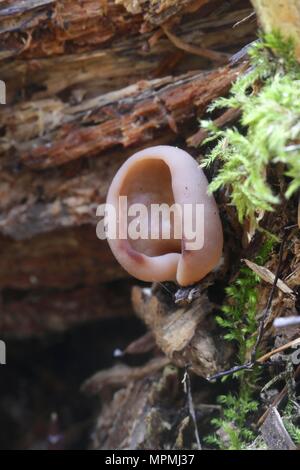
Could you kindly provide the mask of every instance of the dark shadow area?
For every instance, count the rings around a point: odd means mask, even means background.
[[[79,390],[83,381],[99,370],[112,366],[115,361],[113,355],[114,349],[124,349],[129,342],[144,333],[144,326],[135,318],[123,318],[89,323],[75,328],[63,334],[50,335],[46,338],[26,340],[6,340],[7,365],[0,366],[0,420],[1,424],[0,449],[20,449],[75,448],[79,449],[88,448],[95,409],[101,405],[99,400],[84,396]],[[144,358],[130,358],[128,364],[138,365]],[[51,416],[55,412],[58,418],[56,425],[51,424]],[[56,443],[50,442],[53,434],[60,437]]]

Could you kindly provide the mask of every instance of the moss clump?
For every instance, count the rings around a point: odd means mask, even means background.
[[[257,330],[257,306],[259,294],[258,287],[261,281],[260,277],[249,268],[245,266],[241,268],[239,275],[233,284],[226,289],[227,297],[227,302],[222,309],[223,315],[215,317],[218,324],[228,332],[224,336],[226,340],[236,342],[238,351],[238,360],[241,365],[249,360],[249,354],[255,343],[256,339],[255,334]],[[275,241],[275,237],[269,237],[262,246],[254,261],[260,265],[264,265],[268,259],[273,248]]]
[[[226,331],[225,339],[236,342],[238,363],[243,364],[249,360],[249,354],[253,347],[256,339],[257,324],[256,320],[260,278],[251,270],[245,266],[241,270],[233,285],[227,288],[227,303],[222,309],[222,315],[216,318],[217,323]],[[218,397],[218,403],[222,404],[223,416],[212,420],[212,424],[226,437],[221,438],[216,434],[207,437],[206,442],[221,449],[238,450],[245,449],[253,441],[255,436],[248,424],[249,416],[258,409],[259,404],[254,397],[254,392],[259,376],[258,368],[249,372],[241,371],[234,374],[234,377],[238,379],[238,392],[235,396],[231,393]],[[264,265],[269,257],[275,242],[274,238],[270,237],[264,243],[255,259],[256,263]]]
[[[208,166],[216,159],[221,160],[223,164],[219,172],[210,185],[210,191],[214,191],[222,187],[230,187],[231,201],[236,206],[240,222],[247,216],[254,221],[258,211],[271,211],[276,204],[280,203],[280,197],[272,189],[267,181],[267,165],[280,163],[286,166],[286,176],[290,179],[284,197],[288,198],[300,188],[300,67],[295,58],[293,45],[292,41],[284,41],[277,32],[266,36],[255,44],[249,51],[251,66],[247,74],[238,79],[233,86],[229,97],[218,100],[211,106],[211,110],[218,108],[241,108],[242,115],[241,119],[242,131],[235,128],[221,130],[215,127],[211,121],[202,121],[202,127],[208,128],[209,136],[206,142],[218,139],[217,144],[204,161],[202,166]],[[275,58],[271,50],[276,52],[279,57]]]
[[[284,411],[283,416],[282,416],[285,427],[290,436],[296,445],[300,446],[300,425],[299,427],[300,420],[299,405],[296,404],[296,402],[290,399],[287,404]],[[299,424],[295,424],[295,421],[297,423]]]
[[[237,108],[241,110],[240,128],[217,129],[211,121],[203,121],[201,125],[209,131],[209,137],[205,143],[217,140],[217,144],[206,157],[202,166],[207,166],[217,159],[222,163],[220,170],[209,186],[211,192],[223,187],[229,188],[231,202],[236,206],[240,222],[247,217],[255,223],[257,214],[261,211],[271,211],[280,201],[280,196],[274,192],[267,180],[268,169],[269,165],[283,164],[288,181],[285,197],[289,199],[300,187],[300,66],[296,60],[292,41],[283,40],[279,33],[274,33],[264,36],[250,48],[250,68],[233,86],[229,97],[217,100],[211,107],[211,111],[218,108]],[[250,371],[239,371],[234,376],[238,383],[237,392],[220,396],[218,401],[222,406],[223,415],[212,422],[218,429],[217,433],[206,438],[207,442],[222,449],[245,449],[253,442],[255,435],[251,428],[251,416],[259,408],[259,402],[255,400],[259,373],[258,367]],[[234,283],[227,290],[227,301],[216,321],[225,331],[225,338],[236,343],[238,364],[243,364],[247,362],[256,339],[257,327],[257,306],[259,293],[258,288],[260,278],[248,268],[243,267]],[[275,242],[275,237],[266,241],[255,260],[257,264],[264,265],[268,258]],[[285,419],[288,429],[295,441],[299,442],[299,430],[286,412]]]
[[[247,423],[249,415],[258,410],[258,402],[252,399],[250,391],[245,389],[237,396],[230,394],[218,397],[218,403],[222,405],[223,415],[221,418],[216,418],[212,420],[212,424],[218,428],[218,434],[210,435],[205,438],[206,442],[222,450],[241,450],[246,449],[249,444],[254,440],[255,436],[254,432],[249,427]]]

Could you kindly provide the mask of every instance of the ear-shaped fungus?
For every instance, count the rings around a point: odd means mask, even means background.
[[[128,207],[137,203],[145,205],[148,210],[147,220],[140,215],[140,223],[147,222],[150,228],[155,235],[146,239],[134,239],[129,236],[108,240],[113,253],[121,265],[132,275],[138,279],[145,281],[175,281],[182,286],[191,285],[205,277],[218,263],[222,254],[223,242],[223,236],[222,227],[217,206],[213,196],[208,194],[208,182],[203,172],[193,158],[187,153],[179,148],[168,146],[157,146],[140,151],[135,154],[124,163],[115,176],[108,192],[107,203],[112,205],[115,209],[117,217],[117,227],[128,235],[128,217],[120,207],[120,196],[127,196]],[[173,235],[178,227],[178,218],[163,219],[160,223],[153,226],[154,222],[149,215],[152,204],[166,204],[171,207],[174,203],[183,208],[189,204],[194,210],[199,203],[204,210],[204,217],[200,219],[193,210],[192,216],[185,218],[181,215],[179,221],[182,231],[182,236],[179,240]],[[203,236],[202,245],[193,250],[186,237],[188,231]],[[167,226],[170,230],[172,236],[168,239],[162,239],[162,230]]]

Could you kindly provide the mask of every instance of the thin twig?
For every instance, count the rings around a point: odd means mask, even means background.
[[[233,29],[237,27],[250,19],[255,16],[256,16],[256,12],[254,11],[252,12],[241,20],[237,22],[233,25]]]
[[[161,286],[172,298],[174,297],[174,293],[170,290],[161,282],[157,281],[157,284]]]
[[[207,58],[218,63],[225,63],[229,61],[229,56],[225,53],[218,52],[210,50],[205,48],[192,45],[185,42],[178,37],[170,31],[166,25],[161,26],[168,39],[173,43],[173,45],[177,48],[189,53],[202,57]]]
[[[198,450],[202,450],[202,448],[198,429],[196,416],[195,409],[192,396],[191,385],[190,376],[188,370],[188,365],[185,370],[184,378],[183,378],[182,382],[184,385],[185,392],[187,396],[189,413],[194,425],[195,434]]]
[[[249,362],[241,365],[235,366],[227,370],[223,371],[222,371],[206,378],[208,379],[206,380],[213,381],[220,378],[221,378],[225,376],[232,375],[237,372],[244,370],[251,370],[253,366],[253,362]]]
[[[297,338],[269,352],[257,359],[257,363],[261,364],[265,362],[269,359],[276,354],[281,352],[292,347],[294,347],[300,345],[300,338]]]
[[[288,231],[285,227],[283,236],[280,247],[278,264],[274,280],[272,287],[264,313],[259,325],[258,334],[251,356],[251,361],[254,363],[256,359],[257,351],[262,339],[265,329],[265,324],[269,317],[270,312],[272,303],[275,293],[280,273],[283,257],[284,249],[286,241],[288,235]]]
[[[258,428],[259,427],[263,424],[269,413],[271,408],[274,407],[278,407],[288,392],[288,388],[286,384],[284,387],[274,399],[271,405],[271,407],[266,410],[260,418],[257,423]],[[300,377],[300,365],[299,365],[296,370],[294,375],[296,382]]]
[[[241,109],[231,108],[226,111],[219,117],[213,121],[214,125],[218,127],[218,128],[222,128],[231,123],[237,120],[241,115]],[[197,147],[201,145],[205,139],[209,136],[209,132],[205,129],[201,128],[198,131],[187,139],[187,144],[190,146]]]

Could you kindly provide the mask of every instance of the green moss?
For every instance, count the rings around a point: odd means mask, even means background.
[[[284,411],[283,417],[283,421],[287,431],[293,440],[296,445],[300,445],[300,427],[293,422],[293,421],[295,417],[295,413],[296,411],[299,413],[299,409],[295,410],[295,404],[289,401]],[[299,414],[298,415],[298,422],[299,420]]]
[[[280,203],[280,197],[267,182],[267,170],[270,165],[283,164],[288,178],[288,184],[285,197],[290,198],[300,187],[300,67],[295,59],[292,41],[285,42],[278,33],[266,36],[253,46],[250,52],[251,67],[247,73],[236,81],[228,98],[222,98],[213,103],[211,110],[218,108],[240,108],[242,113],[240,122],[242,129],[231,128],[223,130],[217,129],[211,121],[202,121],[202,126],[209,130],[209,137],[206,142],[218,139],[217,144],[205,159],[202,166],[209,166],[214,160],[219,159],[222,163],[221,169],[210,185],[210,191],[215,191],[222,187],[230,187],[231,202],[236,206],[240,222],[247,216],[254,220],[258,211],[272,211],[275,205]],[[275,58],[270,48],[278,53],[280,58]]]
[[[218,402],[221,406],[222,404],[223,414],[222,418],[216,418],[212,420],[212,424],[218,428],[220,436],[216,434],[209,436],[204,440],[208,443],[221,449],[236,450],[243,450],[254,440],[255,436],[254,432],[247,426],[247,422],[249,415],[256,411],[258,407],[258,402],[252,399],[251,394],[249,391],[244,390],[243,394],[236,396],[229,393],[228,395],[223,395],[218,398]]]
[[[287,431],[293,440],[296,445],[300,445],[300,427],[295,425],[290,419],[285,418],[284,421],[285,426],[287,430]]]
[[[255,334],[257,330],[257,318],[256,320],[258,298],[259,294],[258,287],[260,283],[260,277],[249,268],[245,266],[242,267],[238,276],[234,283],[226,289],[227,297],[227,302],[222,309],[223,315],[216,318],[217,323],[226,330],[225,339],[236,342],[238,353],[238,360],[241,365],[249,360],[249,351],[253,348],[256,338]],[[269,257],[274,245],[275,241],[274,237],[269,237],[262,246],[254,261],[260,265],[264,265]]]
[[[211,111],[222,108],[238,108],[242,111],[239,128],[218,129],[211,121],[202,121],[202,126],[210,132],[206,143],[217,140],[216,146],[207,155],[202,166],[207,166],[218,159],[220,170],[210,185],[210,192],[224,187],[228,188],[232,203],[236,208],[241,223],[246,217],[255,222],[257,214],[261,211],[272,211],[276,205],[280,203],[280,196],[269,183],[267,177],[269,169],[279,164],[283,166],[286,175],[287,187],[284,197],[289,198],[300,188],[300,67],[295,58],[293,42],[284,40],[278,32],[263,37],[249,50],[250,66],[248,72],[239,78],[233,86],[229,97],[217,100],[211,107]],[[242,364],[248,361],[257,336],[257,313],[259,277],[247,267],[243,267],[234,283],[227,290],[227,301],[216,321],[225,331],[225,338],[237,345],[237,363]],[[233,375],[238,382],[238,392],[221,396],[218,400],[222,407],[223,415],[211,423],[219,429],[216,434],[208,436],[206,441],[213,445],[222,449],[243,449],[253,442],[255,436],[251,429],[251,414],[257,410],[259,405],[255,398],[259,379],[259,369],[255,368],[250,371],[241,371]],[[263,246],[255,260],[257,264],[264,265],[268,258],[275,242],[274,238],[269,238]],[[285,420],[288,429],[295,442],[299,442],[299,430],[286,413]]]
[[[225,338],[229,341],[235,341],[237,348],[237,363],[242,364],[249,360],[249,354],[255,344],[257,329],[257,306],[259,293],[258,288],[261,279],[251,270],[245,266],[240,271],[239,275],[233,284],[227,288],[227,303],[222,309],[222,315],[217,317],[218,324],[226,331]],[[206,442],[222,449],[238,450],[246,448],[254,439],[255,435],[249,428],[248,416],[258,409],[259,403],[253,398],[259,375],[259,371],[256,367],[250,371],[239,371],[234,376],[239,382],[238,392],[235,396],[231,393],[219,397],[218,402],[222,405],[223,417],[212,420],[212,424],[220,430],[225,439],[216,434],[207,437]],[[263,266],[269,257],[275,242],[274,237],[269,237],[262,246],[254,261]]]

